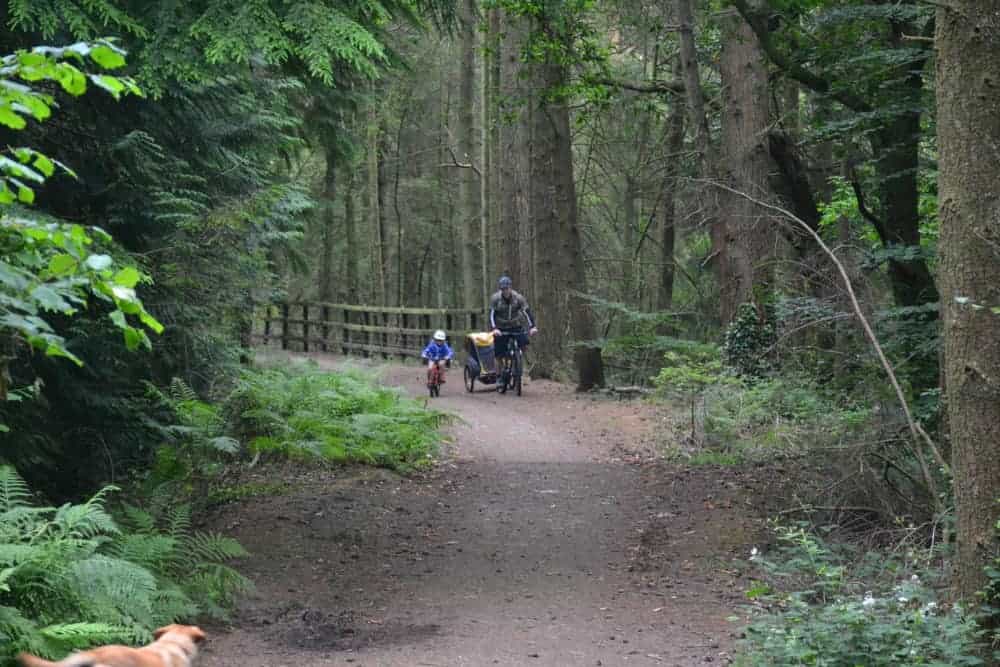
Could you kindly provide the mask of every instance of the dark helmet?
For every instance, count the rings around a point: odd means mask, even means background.
[[[501,276],[498,281],[498,286],[501,290],[506,288],[510,288],[512,285],[512,281],[510,277],[506,276]]]

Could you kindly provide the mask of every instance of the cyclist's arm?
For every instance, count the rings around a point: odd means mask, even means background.
[[[536,327],[537,325],[529,304],[526,299],[522,295],[521,299],[522,303],[522,309],[529,329]]]

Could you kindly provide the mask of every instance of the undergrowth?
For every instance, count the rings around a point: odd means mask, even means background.
[[[755,606],[735,663],[742,666],[863,665],[867,667],[933,665],[940,667],[983,664],[977,655],[983,635],[971,614],[938,598],[934,569],[920,553],[884,554],[865,552],[843,544],[832,546],[802,525],[777,527],[778,547],[767,557],[754,553],[751,559],[762,579],[746,593]]]
[[[42,508],[33,504],[30,489],[12,467],[0,466],[0,665],[12,665],[15,653],[26,650],[52,659],[78,648],[113,642],[132,644],[150,642],[152,628],[201,616],[224,617],[235,595],[250,588],[250,582],[225,563],[246,553],[233,539],[191,531],[189,509],[162,499],[147,510],[125,505],[118,520],[107,510],[107,499],[115,487],[106,487],[84,503]]]
[[[358,370],[330,373],[311,365],[246,372],[227,402],[225,410],[241,440],[248,444],[250,454],[305,459],[319,459],[337,463],[358,462],[402,471],[429,464],[441,438],[438,428],[444,418],[443,413],[426,409],[421,403],[403,396],[399,391],[377,385],[374,379]]]

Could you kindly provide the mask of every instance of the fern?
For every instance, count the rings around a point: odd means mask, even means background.
[[[24,504],[30,496],[26,485],[12,468],[0,466],[0,477],[11,490],[3,516],[11,520],[0,523],[0,664],[7,664],[16,652],[24,650],[48,657],[58,657],[74,649],[107,642],[147,643],[154,627],[203,615],[224,616],[238,594],[251,588],[248,580],[224,563],[247,554],[233,539],[191,532],[190,508],[176,507],[161,499],[154,511],[123,505],[121,526],[104,506],[112,487],[105,488],[83,504],[36,508]]]
[[[0,513],[5,513],[26,506],[30,499],[30,491],[27,484],[16,472],[11,466],[0,466]]]

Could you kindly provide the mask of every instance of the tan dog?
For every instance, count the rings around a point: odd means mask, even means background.
[[[136,648],[114,645],[105,646],[73,654],[58,662],[52,662],[24,653],[18,656],[19,662],[25,667],[190,667],[197,653],[197,644],[203,641],[206,637],[200,627],[172,624],[158,629],[154,633],[155,641],[147,646]]]

